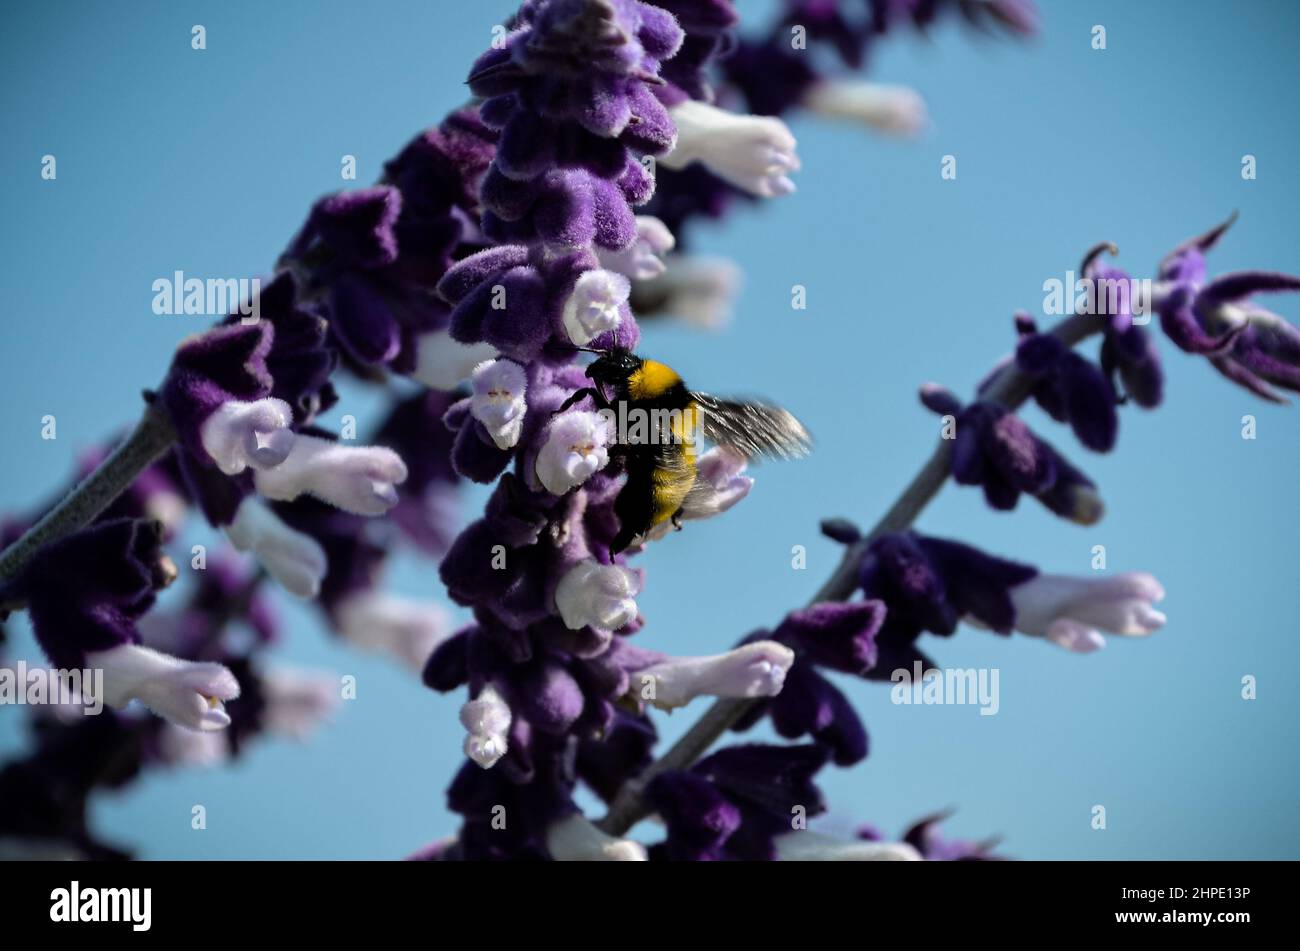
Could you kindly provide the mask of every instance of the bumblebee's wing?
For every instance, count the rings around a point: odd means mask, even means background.
[[[691,396],[699,408],[699,427],[705,439],[714,444],[734,449],[748,457],[773,456],[780,458],[797,458],[808,454],[811,449],[811,437],[805,428],[792,414],[780,407],[757,402],[723,399],[703,393],[692,392]]]

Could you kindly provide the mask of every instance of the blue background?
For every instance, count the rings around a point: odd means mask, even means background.
[[[1173,244],[1241,209],[1242,219],[1212,258],[1213,271],[1252,267],[1299,271],[1296,6],[1269,2],[1045,2],[1042,38],[1029,44],[984,39],[949,20],[927,40],[908,34],[878,47],[873,78],[912,84],[926,95],[935,126],[914,144],[882,140],[853,127],[795,120],[804,166],[797,193],[698,233],[697,248],[734,257],[748,274],[735,325],[716,336],[656,325],[643,345],[703,390],[765,393],[798,411],[820,439],[810,461],[762,469],[751,497],[727,516],[650,547],[644,641],[673,652],[712,653],[806,601],[833,568],[839,548],[817,534],[819,518],[845,514],[869,525],[933,448],[938,422],[917,405],[915,386],[936,379],[965,394],[1012,341],[1011,312],[1041,309],[1043,280],[1061,277],[1096,240],[1117,241],[1123,266],[1145,275]],[[178,269],[205,277],[264,273],[318,195],[340,188],[340,156],[358,156],[358,183],[368,183],[407,139],[463,101],[465,70],[512,2],[6,3],[0,33],[0,249],[3,313],[0,508],[29,507],[65,478],[76,452],[137,415],[140,388],[157,383],[175,343],[201,319],[153,315],[151,282]],[[1092,457],[1034,409],[1027,417],[1099,481],[1110,510],[1104,523],[1081,529],[1026,501],[1013,515],[989,512],[976,491],[948,486],[918,526],[1060,572],[1088,573],[1092,545],[1106,545],[1110,571],[1151,570],[1166,584],[1169,625],[1155,636],[1079,658],[1027,638],[997,639],[973,630],[929,645],[941,665],[1000,668],[1001,713],[981,718],[976,707],[894,707],[884,686],[846,682],[874,737],[871,757],[857,768],[824,773],[834,828],[868,820],[893,833],[934,808],[958,807],[949,829],[972,838],[1000,833],[1005,853],[1026,858],[1294,858],[1300,855],[1296,753],[1297,590],[1297,410],[1264,405],[1218,378],[1209,367],[1166,346],[1167,405],[1154,413],[1124,410],[1119,451]],[[97,798],[94,819],[106,836],[139,846],[146,857],[398,857],[455,828],[441,792],[460,760],[459,697],[435,696],[397,666],[334,645],[310,610],[285,599],[285,660],[357,675],[360,694],[307,746],[264,741],[233,769],[153,774],[123,795]],[[411,560],[390,579],[403,593],[441,598],[435,568]],[[338,409],[375,423],[379,405],[354,387]],[[700,703],[659,721],[671,740],[703,709]],[[0,710],[0,747],[14,748],[22,716]],[[21,620],[13,656],[37,656]],[[790,309],[791,285],[808,287],[808,310]],[[208,830],[189,829],[194,803],[208,807]],[[1258,156],[1258,181],[1240,178],[1244,153]],[[191,24],[207,26],[207,50],[190,49]],[[57,415],[58,440],[40,439],[42,415]],[[944,153],[958,157],[957,181],[939,178]],[[1241,700],[1240,679],[1259,677],[1259,699]],[[1257,415],[1258,439],[1241,439],[1241,416]],[[57,181],[39,177],[44,154],[58,157]],[[1108,28],[1107,50],[1090,49],[1094,23]],[[791,570],[794,544],[808,546],[807,570]],[[1108,829],[1089,827],[1095,804],[1107,807]],[[772,6],[743,2],[748,17]]]

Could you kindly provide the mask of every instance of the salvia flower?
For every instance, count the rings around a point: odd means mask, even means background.
[[[778,840],[790,832],[792,815],[816,816],[825,810],[822,794],[812,779],[826,761],[826,751],[816,745],[784,746],[749,744],[722,749],[706,758],[687,771],[667,771],[655,777],[647,786],[646,797],[668,827],[667,841],[651,850],[670,860],[771,860],[779,857]]]
[[[640,586],[637,577],[630,571],[618,565],[602,565],[590,559],[574,565],[560,580],[555,593],[556,608],[565,625],[573,631],[588,626],[608,631],[622,629],[637,618],[637,607],[635,598]]]
[[[278,435],[293,418],[282,403],[259,403],[271,393],[272,381],[266,362],[272,343],[273,332],[269,323],[218,327],[183,341],[178,347],[167,376],[155,399],[171,420],[185,449],[207,465],[221,465],[232,474],[251,464],[275,465],[287,450],[293,434]],[[227,404],[236,404],[227,414],[206,425]]]
[[[471,374],[472,395],[471,400],[471,413],[482,425],[499,449],[511,449],[519,442],[527,405],[525,399],[527,384],[526,372],[522,366],[509,360],[501,359],[480,363]]]
[[[694,162],[699,162],[728,183],[759,197],[770,198],[795,192],[795,186],[789,175],[802,167],[796,153],[797,142],[785,124],[777,118],[734,114],[702,102],[688,100],[672,108],[671,113],[678,130],[677,145],[659,161],[669,169],[680,170]]]
[[[448,391],[455,389],[470,376],[475,367],[496,355],[496,349],[491,343],[481,342],[467,344],[454,339],[447,328],[421,334],[416,341],[415,364],[410,373],[411,378],[433,389]]]
[[[651,704],[661,709],[670,710],[685,705],[698,696],[742,698],[772,697],[779,693],[795,657],[794,652],[784,645],[773,641],[757,641],[720,655],[705,657],[678,657],[668,658],[638,670],[633,678],[635,695],[647,696]]]
[[[594,269],[583,273],[566,299],[562,311],[563,327],[573,345],[584,346],[598,336],[616,330],[622,321],[624,308],[630,295],[630,282],[624,274],[602,269]]]
[[[1015,609],[1015,628],[1020,632],[1047,640],[1072,652],[1083,653],[1094,651],[1106,645],[1101,631],[1127,636],[1147,636],[1163,626],[1167,618],[1152,605],[1164,598],[1164,590],[1155,578],[1146,573],[1130,572],[1107,577],[1073,577],[1054,575],[1039,575],[1012,588],[1010,593]]]
[[[221,404],[200,426],[200,439],[207,454],[225,475],[235,475],[250,467],[259,469],[277,466],[286,459],[293,445],[292,412],[288,404],[281,400],[268,398],[249,403],[235,400]]]
[[[303,494],[310,494],[346,511],[361,515],[381,515],[393,507],[398,501],[395,486],[406,480],[407,470],[400,457],[390,449],[382,447],[353,447],[315,436],[299,434],[287,458],[277,467],[256,473],[254,479],[258,492],[266,498],[281,501],[292,500]]]
[[[239,503],[234,518],[225,530],[228,539],[237,550],[251,553],[273,578],[290,593],[302,598],[313,598],[317,595],[328,567],[326,554],[315,539],[289,526],[259,498],[249,495]]]
[[[616,272],[634,280],[648,280],[663,274],[666,268],[662,258],[676,246],[675,238],[662,221],[652,216],[636,216],[637,237],[627,248],[620,251],[596,250],[603,269]]]
[[[925,101],[917,91],[907,86],[882,84],[846,79],[828,79],[817,82],[804,96],[803,103],[809,110],[823,116],[858,122],[885,133],[905,137],[916,137],[930,124]]]
[[[873,541],[859,566],[859,581],[867,597],[879,599],[886,606],[889,629],[894,633],[927,631],[942,635],[952,635],[961,619],[975,619],[985,627],[1002,634],[1010,634],[1018,619],[1012,591],[1037,576],[1036,568],[985,554],[972,546],[910,532],[886,534]]]
[[[1117,399],[1110,379],[1096,364],[1067,347],[1060,339],[1050,334],[1028,333],[1021,337],[1016,350],[1016,363],[1020,370],[1035,380],[1033,395],[1038,404],[1055,419],[1069,424],[1082,444],[1095,451],[1106,452],[1114,447],[1118,432]]]
[[[175,578],[175,569],[160,551],[158,528],[151,524],[126,519],[104,522],[42,548],[4,592],[25,598],[38,642],[56,668],[103,670],[105,703],[119,710],[135,699],[169,721],[194,730],[220,730],[231,723],[223,704],[239,695],[239,684],[228,669],[219,664],[191,662],[141,646],[137,622],[154,603],[155,591]]]
[[[452,305],[450,335],[464,344],[487,343],[503,356],[527,364],[547,352],[547,344],[558,344],[565,358],[571,357],[574,345],[600,346],[616,338],[624,346],[633,347],[639,335],[627,304],[631,286],[624,275],[601,269],[596,255],[586,250],[554,256],[538,248],[511,245],[492,248],[466,257],[451,268],[438,285],[438,293]]]
[[[613,438],[607,417],[592,411],[572,410],[556,416],[549,424],[536,459],[535,472],[537,480],[549,492],[555,495],[562,495],[584,482],[609,463],[608,445]]]
[[[1013,510],[1022,494],[1031,494],[1056,514],[1089,525],[1102,515],[1094,484],[1055,449],[1036,435],[1016,414],[995,403],[980,400],[963,407],[951,392],[936,384],[926,384],[919,393],[923,404],[934,412],[954,417],[956,429],[951,456],[951,472],[957,484],[982,486],[987,503],[997,510]],[[1080,425],[1099,446],[1109,431],[1106,414],[1085,413],[1081,408],[1078,412]],[[1109,388],[1109,382],[1099,375],[1087,374],[1093,394]],[[1047,390],[1049,405],[1055,406],[1056,390]],[[1077,399],[1081,405],[1094,408],[1088,400]]]
[[[460,719],[467,732],[464,749],[467,756],[480,767],[487,769],[495,765],[508,750],[508,735],[512,722],[512,711],[498,692],[492,685],[486,685],[474,699],[467,702],[460,711]]]
[[[193,662],[170,656],[136,644],[124,644],[107,650],[86,652],[86,666],[104,671],[104,702],[116,709],[125,708],[131,700],[137,700],[157,714],[180,726],[199,731],[221,730],[230,725],[231,720],[224,707],[224,703],[239,697],[240,688],[232,673],[221,664]]]
[[[56,668],[83,668],[85,654],[140,642],[136,624],[153,605],[156,592],[176,576],[175,566],[161,553],[158,526],[125,518],[103,522],[40,549],[16,579],[3,586],[5,599],[26,599],[37,642]]]
[[[439,643],[450,634],[450,619],[445,609],[436,603],[407,599],[372,589],[361,589],[343,597],[332,610],[336,629],[343,638],[361,649],[385,653],[395,658],[411,669],[420,670]]]
[[[1249,271],[1225,274],[1207,282],[1205,258],[1235,219],[1235,215],[1221,225],[1180,245],[1162,261],[1155,295],[1157,308],[1165,334],[1183,351],[1204,355],[1222,376],[1273,403],[1287,401],[1274,387],[1300,392],[1300,330],[1253,299],[1254,294],[1300,290],[1300,278],[1275,272]]]
[[[733,728],[744,731],[766,715],[779,735],[792,739],[807,736],[828,752],[835,763],[846,767],[867,757],[869,743],[866,730],[846,696],[821,672],[826,669],[868,677],[878,662],[877,638],[885,617],[885,606],[879,599],[848,602],[824,602],[790,613],[772,634],[760,630],[746,638],[746,643],[761,643],[767,638],[792,648],[797,658],[785,673],[780,692],[744,715]]]

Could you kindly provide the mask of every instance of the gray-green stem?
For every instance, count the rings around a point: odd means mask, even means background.
[[[177,438],[171,422],[161,413],[150,406],[132,431],[99,466],[76,486],[15,542],[0,552],[0,583],[12,579],[23,569],[40,548],[85,528],[117,499],[145,469],[165,453]],[[0,611],[21,607],[21,603],[0,604]]]

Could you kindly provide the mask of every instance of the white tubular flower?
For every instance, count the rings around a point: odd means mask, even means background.
[[[591,559],[580,562],[568,571],[560,581],[555,594],[556,607],[566,627],[574,631],[589,626],[602,630],[614,631],[625,626],[637,617],[637,606],[635,600],[638,585],[634,573],[618,565],[603,565]]]
[[[676,246],[676,239],[668,228],[659,218],[651,216],[636,216],[637,237],[629,247],[621,251],[612,251],[597,247],[597,254],[603,268],[623,275],[634,280],[652,279],[664,273],[666,267],[662,257]]]
[[[633,289],[633,306],[638,314],[663,313],[680,319],[692,326],[710,330],[718,329],[729,323],[742,282],[741,270],[735,263],[724,258],[672,254],[665,259],[665,272],[659,276],[636,284]]]
[[[1010,590],[1016,612],[1016,630],[1031,636],[1042,637],[1071,652],[1088,653],[1106,646],[1101,631],[1127,636],[1147,636],[1164,625],[1166,617],[1151,605],[1163,599],[1165,591],[1151,574],[1132,572],[1095,578],[1039,575]]]
[[[927,128],[929,121],[926,104],[922,96],[914,89],[901,85],[889,85],[848,79],[844,80],[824,80],[813,86],[803,100],[803,104],[812,111],[827,117],[857,121],[889,134],[914,138]]]
[[[416,340],[416,366],[409,376],[433,389],[450,391],[454,389],[467,378],[478,364],[497,355],[496,348],[486,343],[464,344],[451,338],[447,330],[422,334]]]
[[[518,444],[526,410],[526,375],[522,366],[510,360],[497,359],[480,363],[471,373],[472,394],[470,407],[472,416],[483,425],[499,449],[509,449]]]
[[[801,168],[796,151],[797,142],[784,122],[776,118],[734,114],[696,100],[688,100],[669,110],[677,126],[678,136],[676,148],[658,160],[669,169],[679,170],[698,160],[715,174],[737,187],[761,197],[769,198],[794,192],[796,187],[787,175]]]
[[[340,699],[338,678],[330,674],[280,667],[269,670],[261,679],[265,705],[262,714],[262,722],[268,732],[298,741],[304,740],[333,713]]]
[[[198,732],[167,723],[159,733],[159,754],[164,761],[172,766],[207,768],[219,766],[230,758],[230,750],[227,738],[223,733],[214,731]]]
[[[407,599],[372,590],[351,594],[334,611],[335,624],[340,634],[350,642],[362,649],[390,654],[411,669],[420,670],[438,644],[451,633],[451,620],[445,609],[434,603]]]
[[[103,651],[86,653],[86,667],[104,671],[104,701],[115,709],[123,709],[133,698],[170,722],[192,730],[209,731],[224,729],[231,722],[223,703],[239,696],[240,688],[233,674],[221,664],[191,662],[133,644],[126,644]]]
[[[247,496],[240,504],[233,522],[225,528],[226,536],[237,550],[251,553],[273,578],[290,593],[302,598],[314,598],[319,592],[328,564],[324,550],[314,538],[288,526],[268,507],[255,496]]]
[[[747,698],[772,697],[780,693],[787,673],[795,658],[794,651],[775,641],[759,641],[716,656],[673,658],[634,673],[631,678],[631,690],[635,697],[645,696],[652,705],[664,710],[671,710],[686,704],[696,697],[704,695],[726,698]],[[647,696],[646,687],[652,688],[652,694]]]
[[[562,311],[562,322],[571,341],[575,346],[584,346],[597,336],[615,329],[621,324],[623,308],[630,296],[631,284],[627,277],[614,271],[602,269],[593,269],[580,274],[572,292],[565,301]]]
[[[858,840],[841,840],[807,830],[801,830],[784,834],[775,838],[774,843],[776,847],[778,860],[791,861],[918,861],[923,858],[915,848],[905,843],[886,843]]]
[[[395,486],[407,479],[407,468],[396,452],[383,447],[353,447],[317,437],[299,435],[284,463],[273,469],[256,472],[254,478],[257,491],[265,497],[281,501],[290,501],[303,494],[310,494],[345,511],[364,516],[382,515],[397,504],[398,498]]]
[[[580,814],[575,813],[551,823],[546,832],[546,846],[552,858],[557,861],[647,861],[647,852],[641,844],[631,840],[615,838],[605,833]]]
[[[293,417],[289,405],[283,400],[267,398],[252,402],[228,401],[212,412],[200,427],[200,439],[204,448],[224,474],[233,475],[243,472],[246,468],[265,469],[279,465],[288,457],[296,437],[290,427]]]
[[[483,769],[490,769],[508,750],[508,734],[512,720],[511,710],[494,686],[487,684],[476,697],[462,706],[459,717],[468,734],[464,746],[465,754]]]
[[[562,495],[579,485],[607,465],[609,458],[607,447],[611,438],[608,419],[593,411],[571,410],[556,416],[549,425],[535,463],[535,472],[538,480],[547,491],[555,495]]]

